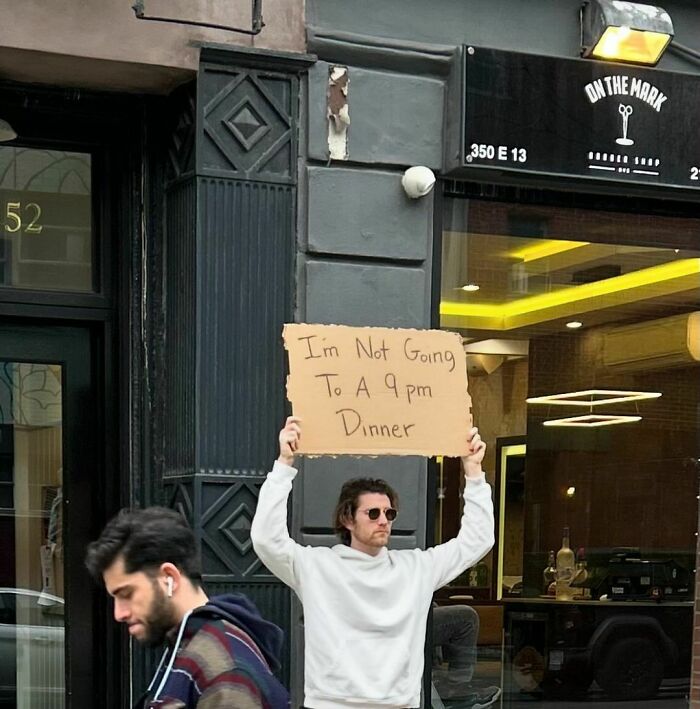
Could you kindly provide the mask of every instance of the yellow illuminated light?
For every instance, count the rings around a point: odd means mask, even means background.
[[[663,395],[658,392],[626,391],[618,390],[605,390],[592,389],[580,391],[526,398],[526,402],[532,404],[579,406],[591,407],[595,406],[606,405],[659,398]],[[604,398],[593,399],[596,395]],[[589,397],[587,400],[581,397]]]
[[[589,246],[589,242],[564,241],[560,240],[545,240],[510,252],[509,256],[519,259],[526,263],[549,257],[561,253],[585,246]]]
[[[506,330],[612,306],[627,302],[677,293],[697,288],[700,284],[700,258],[692,258],[662,264],[594,282],[565,287],[559,290],[518,299],[502,304],[475,304],[447,301],[441,302],[440,313],[445,319],[454,318],[446,323],[444,319],[442,324],[448,326]],[[623,301],[621,295],[627,296]]]
[[[632,29],[628,27],[623,26],[619,27],[607,27],[605,31],[591,53],[594,58],[652,65],[656,64],[659,60],[671,38],[669,34]]]
[[[589,428],[628,423],[637,422],[641,420],[642,416],[607,415],[597,414],[588,415],[543,421],[543,426],[560,427],[585,427]]]

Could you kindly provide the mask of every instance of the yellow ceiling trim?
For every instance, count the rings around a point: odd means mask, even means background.
[[[502,304],[476,304],[442,301],[440,307],[442,326],[500,330],[507,330],[631,302],[687,291],[700,286],[700,258],[692,258],[663,264],[590,283],[566,287],[559,290],[518,299]]]
[[[515,258],[520,259],[524,262],[530,262],[545,258],[574,249],[589,245],[589,242],[566,241],[560,240],[544,240],[539,242],[510,252],[509,256]]]

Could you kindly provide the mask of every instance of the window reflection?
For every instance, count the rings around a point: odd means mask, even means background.
[[[91,155],[81,153],[7,146],[0,146],[0,285],[13,287],[49,290],[88,291],[93,289],[92,249]]]
[[[449,198],[445,200],[442,267],[441,326],[463,334],[475,421],[489,446],[484,467],[497,495],[497,545],[489,556],[435,595],[439,606],[470,605],[481,621],[472,689],[499,685],[504,707],[597,701],[599,706],[688,706],[697,520],[700,327],[700,252],[692,249],[699,222],[689,219]],[[439,468],[436,540],[454,537],[458,523],[460,477],[457,462],[445,458]],[[437,658],[434,677],[449,668]]]
[[[62,435],[62,400],[61,367],[57,365],[19,362],[0,362],[0,540],[0,705],[20,709],[62,709],[65,700],[64,602],[63,597],[64,569]]]

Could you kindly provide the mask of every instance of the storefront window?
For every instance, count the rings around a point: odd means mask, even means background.
[[[31,289],[71,291],[93,291],[92,243],[91,156],[83,153],[4,146],[0,146],[0,286]]]
[[[655,701],[668,708],[688,706],[696,546],[700,396],[700,251],[696,251],[700,220],[453,198],[445,199],[440,325],[463,334],[475,422],[489,446],[485,467],[495,492],[498,543],[491,554],[436,595],[438,606],[470,606],[481,619],[474,676],[462,689],[465,695],[487,686],[501,687],[504,708],[536,703],[630,701],[632,706]],[[441,463],[437,495],[436,540],[454,536],[459,523],[459,465],[448,458]],[[435,653],[434,688],[445,706],[460,698],[441,675],[450,676],[450,648],[446,654]]]
[[[0,370],[0,705],[25,709],[63,709],[65,702],[65,642],[64,629],[62,485],[62,391],[60,366],[18,362],[1,362]]]

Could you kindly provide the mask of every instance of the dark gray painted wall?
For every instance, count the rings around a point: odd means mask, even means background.
[[[582,0],[381,0],[355,0],[349,3],[338,0],[306,0],[307,24],[314,28],[381,38],[454,46],[465,44],[549,55],[577,57],[579,49],[578,13]],[[673,18],[677,41],[700,50],[700,15],[697,4],[689,0],[665,0],[660,3]],[[666,55],[658,67],[666,70],[699,71],[696,66],[672,55]]]
[[[408,76],[395,72],[351,67],[348,91],[351,124],[348,130],[348,156],[352,162],[400,165],[422,164],[439,169],[442,158],[442,132],[444,93],[444,81],[434,77]],[[327,135],[326,98],[329,63],[321,61],[314,66],[309,75],[309,158],[324,161],[328,159]]]
[[[396,259],[404,261],[423,261],[429,256],[425,236],[432,223],[431,199],[412,200],[406,196],[395,173],[390,172],[343,169],[312,166],[307,169],[309,204],[313,206],[321,204],[334,204],[334,210],[309,209],[307,229],[309,253]]]

